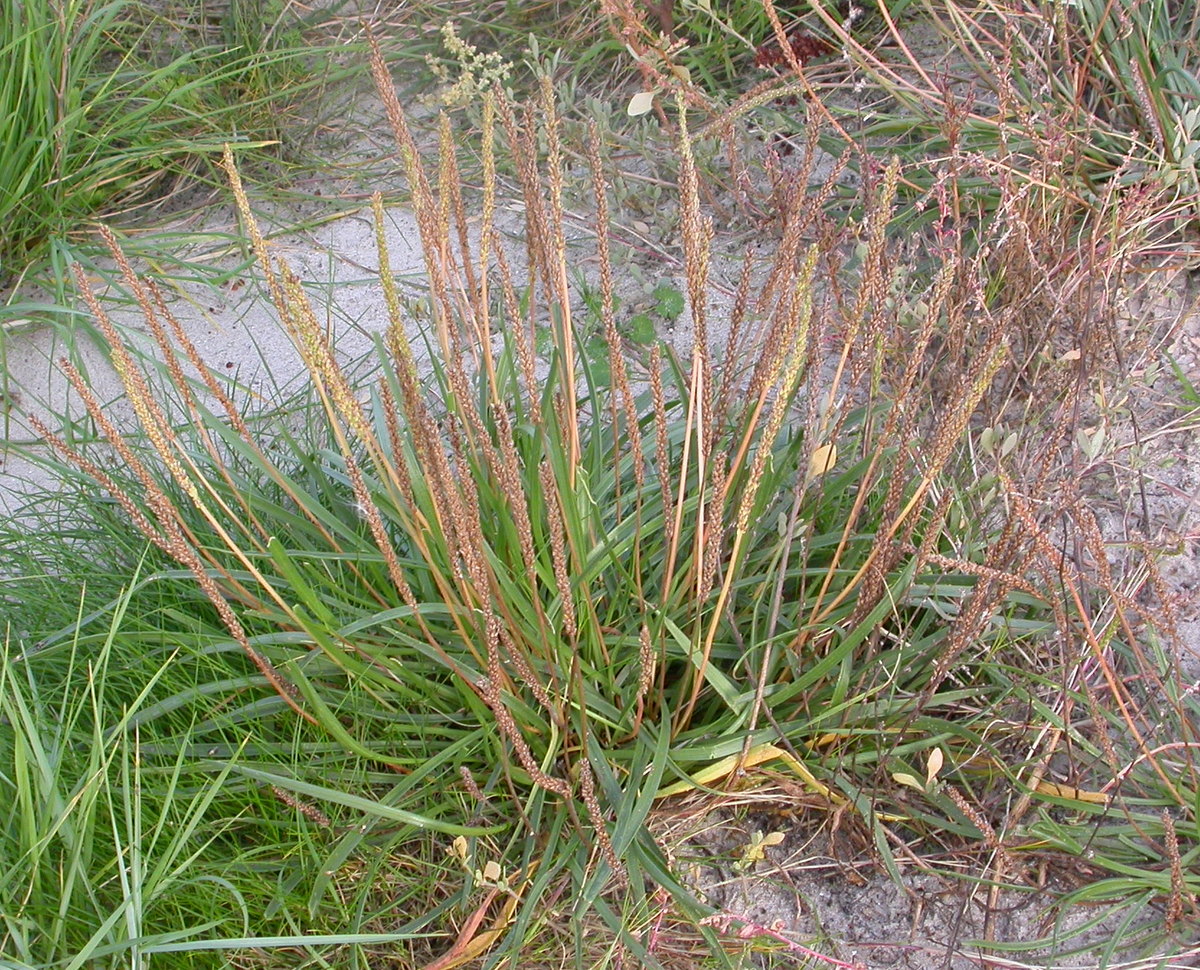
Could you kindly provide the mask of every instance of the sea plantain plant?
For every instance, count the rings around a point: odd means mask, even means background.
[[[373,766],[367,792],[350,792],[312,763],[207,755],[213,768],[321,814],[338,806],[347,822],[291,862],[288,886],[310,882],[309,906],[356,891],[355,932],[407,901],[396,937],[445,968],[486,952],[515,959],[534,939],[569,924],[575,953],[617,946],[648,966],[669,950],[663,916],[673,906],[693,921],[703,913],[649,822],[674,793],[736,784],[765,761],[784,766],[798,805],[853,818],[893,873],[894,828],[925,833],[954,848],[997,840],[982,797],[992,779],[1037,792],[1041,749],[1017,758],[1011,748],[1042,729],[1010,710],[1027,645],[1070,623],[1025,576],[1046,540],[1038,515],[1001,472],[959,487],[950,472],[975,411],[1008,361],[1014,316],[961,282],[974,268],[952,250],[917,300],[902,292],[886,230],[899,174],[894,163],[863,189],[866,214],[853,240],[829,225],[798,182],[773,262],[747,261],[718,338],[709,277],[713,226],[704,213],[681,104],[679,204],[691,345],[684,361],[660,345],[641,368],[626,359],[613,313],[619,280],[611,262],[603,148],[594,128],[587,152],[595,210],[598,304],[610,362],[601,376],[579,343],[565,201],[566,168],[550,86],[524,111],[491,94],[481,104],[481,197],[468,200],[448,120],[430,173],[376,50],[374,70],[410,188],[428,274],[429,372],[418,367],[412,310],[390,273],[381,197],[374,197],[381,289],[389,320],[371,381],[350,379],[299,280],[256,228],[231,154],[224,163],[268,291],[308,370],[315,405],[296,422],[269,426],[242,411],[199,355],[153,282],[138,278],[110,235],[111,250],[164,356],[169,394],[162,394],[79,274],[78,285],[109,341],[142,437],[118,429],[76,370],[63,365],[117,463],[38,425],[47,443],[106,489],[162,558],[163,575],[190,575],[208,603],[181,603],[216,653],[248,663],[204,723],[253,732],[294,715],[297,729]],[[514,162],[525,215],[524,251],[507,251],[497,226],[499,151]],[[927,392],[934,343],[961,368],[937,392],[934,412],[910,406]],[[379,902],[376,888],[411,871],[414,885],[434,870],[434,887]],[[585,915],[609,932],[584,937]],[[1090,805],[1056,789],[1079,812]]]

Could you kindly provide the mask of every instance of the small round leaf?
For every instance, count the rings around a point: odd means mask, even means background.
[[[631,117],[637,117],[645,114],[652,110],[655,92],[648,91],[646,92],[639,92],[631,98],[627,107],[627,115]]]

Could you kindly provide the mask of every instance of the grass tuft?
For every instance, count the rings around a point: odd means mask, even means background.
[[[896,217],[913,171],[898,157],[863,165],[855,218],[839,226],[822,208],[846,161],[820,186],[782,178],[772,186],[784,231],[772,256],[751,256],[728,308],[712,300],[716,225],[705,204],[686,90],[677,99],[682,314],[694,337],[683,359],[665,343],[629,356],[615,315],[619,285],[608,218],[611,173],[598,125],[582,150],[595,209],[595,269],[580,287],[567,204],[570,152],[548,80],[525,107],[485,93],[471,141],[443,119],[432,147],[413,134],[377,45],[371,63],[417,216],[428,284],[422,334],[388,267],[382,196],[373,197],[387,329],[378,339],[378,370],[365,382],[347,375],[305,290],[256,225],[231,151],[223,164],[273,304],[307,367],[311,397],[280,425],[243,413],[201,359],[155,285],[136,276],[111,233],[105,239],[166,363],[158,370],[130,352],[80,272],[76,281],[110,347],[139,428],[117,428],[76,370],[63,368],[101,435],[91,444],[37,425],[61,465],[98,482],[125,518],[112,534],[143,541],[165,595],[156,625],[187,642],[197,684],[138,696],[122,724],[162,735],[110,766],[126,783],[95,818],[158,817],[130,802],[138,771],[156,771],[166,806],[196,763],[221,780],[177,804],[190,837],[223,797],[252,791],[268,851],[235,854],[240,870],[277,879],[269,935],[187,920],[186,938],[153,937],[155,953],[306,946],[318,961],[399,941],[410,964],[547,960],[553,940],[603,959],[663,967],[704,945],[714,963],[734,965],[718,936],[734,924],[695,899],[656,823],[673,805],[737,808],[766,777],[829,829],[845,828],[897,879],[921,848],[996,884],[1033,884],[1042,859],[1086,859],[1092,879],[1076,896],[1137,907],[1162,906],[1168,920],[1136,945],[1157,948],[1194,930],[1197,769],[1194,757],[1194,701],[1168,645],[1172,619],[1149,541],[1119,569],[1085,486],[1099,463],[1092,402],[1148,346],[1124,346],[1114,321],[1128,306],[1122,270],[1160,239],[1156,212],[1107,187],[1086,205],[1064,184],[1018,174],[1015,150],[987,173],[996,204],[975,207],[965,194],[985,160],[972,146],[955,151],[931,201],[933,233],[897,240],[914,223]],[[512,171],[525,219],[524,249],[506,248],[498,225],[501,165]],[[185,849],[164,836],[162,873],[175,874]],[[45,964],[94,946],[89,938],[54,944]],[[141,841],[114,824],[114,859]],[[462,185],[468,151],[480,167],[477,194]],[[28,701],[13,701],[9,718],[34,727]],[[431,373],[418,370],[420,340],[432,350]],[[129,902],[122,933],[143,936]],[[161,725],[168,714],[190,719],[174,735]],[[22,923],[0,947],[27,946]],[[608,354],[599,367],[592,314]],[[9,856],[26,859],[37,833]],[[51,912],[46,892],[30,912]]]
[[[283,118],[289,119],[288,139],[302,126],[297,106],[310,101],[339,70],[324,63],[302,34],[304,26],[277,5],[235,0],[217,33],[205,22],[157,15],[133,0],[5,0],[0,7],[0,56],[5,66],[0,91],[0,283],[13,284],[100,219],[110,220],[161,200],[189,182],[209,177],[226,143],[250,158],[264,159],[284,137]]]

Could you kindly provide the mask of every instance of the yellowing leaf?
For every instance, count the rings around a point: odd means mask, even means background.
[[[655,797],[661,799],[687,791],[693,788],[711,786],[737,771],[748,769],[775,759],[782,760],[803,780],[810,790],[822,795],[836,804],[845,804],[845,798],[819,781],[807,767],[786,751],[769,744],[761,744],[753,747],[743,755],[737,754],[731,755],[698,771],[688,779],[673,784],[659,791]]]
[[[627,107],[627,115],[631,117],[635,117],[643,115],[647,113],[652,109],[655,93],[651,91],[647,92],[639,92],[632,97]]]
[[[1110,796],[1100,792],[1090,791],[1042,780],[1037,784],[1035,790],[1038,794],[1070,800],[1096,804],[1108,804]]]
[[[462,836],[458,836],[453,841],[447,853],[457,858],[465,867],[468,860],[468,844],[466,838]]]
[[[936,779],[944,764],[944,755],[940,747],[931,750],[927,760],[927,786],[931,786]]]
[[[741,860],[735,865],[739,869],[747,869],[765,858],[765,848],[782,843],[785,838],[784,833],[776,831],[764,835],[759,831],[755,831],[751,842],[743,848]]]
[[[925,788],[921,781],[911,774],[900,772],[892,773],[893,780],[899,784],[924,792]]]
[[[778,844],[783,841],[785,836],[782,832],[773,832],[764,836],[761,831],[756,831],[750,843],[742,849],[742,856],[738,868],[747,868],[764,859],[766,847]]]
[[[833,468],[837,460],[837,449],[835,444],[829,443],[820,446],[815,449],[810,459],[808,470],[808,480],[813,480],[826,474]]]
[[[780,760],[802,779],[809,789],[823,796],[836,805],[847,805],[847,799],[818,780],[807,767],[788,752],[770,744],[758,744],[743,754],[731,755],[698,771],[688,778],[662,789],[654,797],[658,800],[680,794],[699,787],[708,787],[737,771],[751,768],[776,759]],[[905,821],[905,816],[879,812],[876,817],[884,821]],[[917,787],[922,788],[918,781]]]

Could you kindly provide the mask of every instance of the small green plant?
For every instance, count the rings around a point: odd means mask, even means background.
[[[457,25],[451,20],[442,26],[441,35],[445,53],[443,57],[427,56],[427,63],[439,85],[436,97],[444,107],[460,107],[478,103],[485,93],[497,86],[504,87],[511,77],[514,68],[496,51],[483,52],[460,37]]]
[[[684,294],[672,283],[664,281],[655,286],[648,301],[640,301],[634,305],[632,314],[622,319],[619,325],[620,333],[636,346],[645,348],[655,342],[663,328],[673,328],[684,312],[686,305]]]
[[[639,351],[644,351],[659,341],[662,327],[673,327],[686,308],[685,295],[672,283],[663,281],[656,286],[645,300],[631,297],[631,311],[625,311],[621,296],[611,295],[611,314],[621,341]],[[594,376],[599,384],[609,385],[613,378],[610,368],[611,346],[605,334],[604,316],[601,306],[602,296],[581,283],[582,299],[588,314],[581,325],[580,336]],[[548,354],[553,350],[553,328],[545,327],[538,331],[535,345],[539,353]]]

